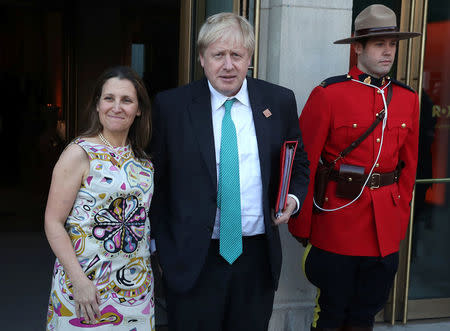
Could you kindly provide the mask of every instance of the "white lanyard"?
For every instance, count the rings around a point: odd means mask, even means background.
[[[330,209],[323,208],[318,206],[313,196],[313,202],[316,208],[322,211],[329,212],[337,211],[346,207],[354,203],[362,194],[367,183],[370,179],[372,174],[375,167],[378,162],[381,152],[384,139],[384,132],[387,121],[388,115],[388,107],[385,96],[384,92],[385,88],[392,84],[390,80],[382,89],[374,85],[356,80],[352,78],[352,81],[372,87],[378,90],[382,97],[384,108],[385,114],[382,123],[382,132],[381,137],[380,144],[377,156],[365,181],[363,185],[359,194],[353,200],[346,204],[342,206],[336,208]]]

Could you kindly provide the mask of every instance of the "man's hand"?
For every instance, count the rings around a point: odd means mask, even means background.
[[[274,225],[284,224],[288,222],[293,212],[297,207],[297,203],[296,202],[292,197],[288,196],[287,199],[286,207],[282,211],[282,215],[278,218],[276,218],[273,211],[272,212],[272,220]]]

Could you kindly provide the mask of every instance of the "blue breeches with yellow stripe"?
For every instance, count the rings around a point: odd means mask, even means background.
[[[398,252],[384,257],[352,256],[342,255],[322,250],[309,244],[306,248],[303,258],[303,270],[307,278],[317,289],[316,302],[311,330],[336,329],[349,326],[348,330],[365,329],[373,327],[375,315],[382,309],[388,298],[390,290],[398,265]]]

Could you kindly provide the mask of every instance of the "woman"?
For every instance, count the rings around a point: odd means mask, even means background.
[[[86,132],[70,144],[62,153],[54,169],[45,215],[45,231],[51,247],[57,258],[55,265],[48,311],[47,330],[79,330],[86,327],[108,331],[113,325],[115,330],[154,330],[153,276],[150,264],[150,226],[147,214],[153,191],[153,166],[144,150],[151,133],[150,101],[142,81],[134,71],[127,67],[116,67],[108,70],[99,78],[88,106],[90,126]]]

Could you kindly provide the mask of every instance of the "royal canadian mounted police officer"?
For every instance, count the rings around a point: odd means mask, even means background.
[[[310,162],[311,179],[307,196],[299,216],[289,222],[289,231],[306,246],[303,267],[308,280],[317,288],[317,301],[311,330],[373,330],[374,315],[382,309],[388,297],[392,282],[398,266],[398,253],[400,241],[405,237],[410,213],[410,204],[417,165],[419,112],[418,98],[414,90],[388,76],[394,60],[398,40],[416,37],[419,33],[399,32],[394,11],[382,5],[371,5],[363,10],[355,19],[355,37],[338,40],[335,44],[352,44],[357,56],[357,65],[346,75],[328,78],[313,90],[303,110],[299,120],[305,146]],[[325,176],[328,182],[323,188],[323,197],[317,196],[322,179],[318,179],[319,170],[328,169]]]

